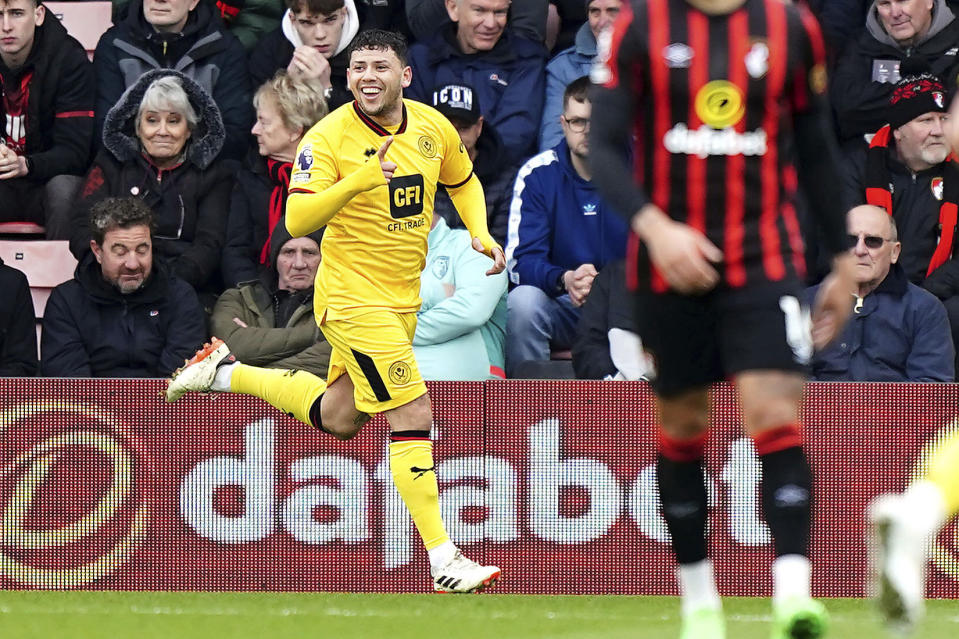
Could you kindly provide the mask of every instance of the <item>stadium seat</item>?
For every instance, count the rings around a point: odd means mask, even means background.
[[[69,250],[69,243],[65,241],[47,241],[43,240],[23,241],[0,240],[0,256],[5,264],[21,271],[26,275],[31,291],[37,318],[42,318],[47,299],[54,287],[72,278],[77,262]]]
[[[94,51],[101,35],[112,26],[112,3],[108,1],[87,1],[83,2],[47,2],[43,3],[63,24],[70,35],[77,39],[87,52],[88,56],[92,60]]]

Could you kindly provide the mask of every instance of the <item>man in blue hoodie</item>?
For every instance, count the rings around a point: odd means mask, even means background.
[[[551,349],[568,349],[572,342],[581,307],[599,270],[608,262],[624,257],[628,230],[623,218],[609,207],[593,183],[588,163],[588,137],[591,107],[588,97],[590,82],[585,76],[572,82],[566,89],[561,120],[564,137],[556,147],[532,157],[520,170],[515,185],[508,226],[506,254],[508,272],[513,289],[508,298],[507,349],[507,375],[511,377],[522,362],[549,360]]]

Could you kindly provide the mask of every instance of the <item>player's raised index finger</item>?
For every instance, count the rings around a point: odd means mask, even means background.
[[[393,141],[393,137],[389,135],[381,146],[378,152],[378,156],[381,161],[385,159],[385,155],[388,149]]]

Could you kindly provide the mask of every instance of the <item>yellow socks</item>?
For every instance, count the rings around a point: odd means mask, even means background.
[[[450,541],[440,514],[438,495],[438,486],[429,431],[403,431],[391,433],[391,442],[389,446],[390,466],[393,481],[409,512],[427,550],[435,548]]]
[[[238,363],[233,370],[230,385],[231,392],[249,394],[261,398],[279,410],[309,425],[314,426],[310,413],[314,403],[326,391],[326,381],[306,371],[262,368]]]

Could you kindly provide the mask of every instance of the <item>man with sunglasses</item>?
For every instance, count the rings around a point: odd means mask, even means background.
[[[945,308],[933,294],[909,282],[899,260],[902,251],[895,220],[880,207],[866,204],[855,207],[846,217],[850,250],[856,261],[856,291],[852,292],[856,299],[853,315],[838,338],[812,358],[813,379],[823,381],[952,382],[954,378],[953,361],[953,344]],[[818,290],[818,286],[808,289],[808,298],[813,299]]]
[[[573,81],[566,89],[560,122],[564,136],[558,145],[531,158],[520,169],[515,185],[508,223],[506,253],[509,278],[514,287],[508,297],[506,362],[508,376],[538,377],[557,375],[540,364],[550,359],[550,350],[563,350],[571,348],[582,306],[599,271],[605,264],[624,257],[628,230],[624,219],[611,209],[599,192],[588,164],[591,103],[588,96],[590,79],[585,76]]]

